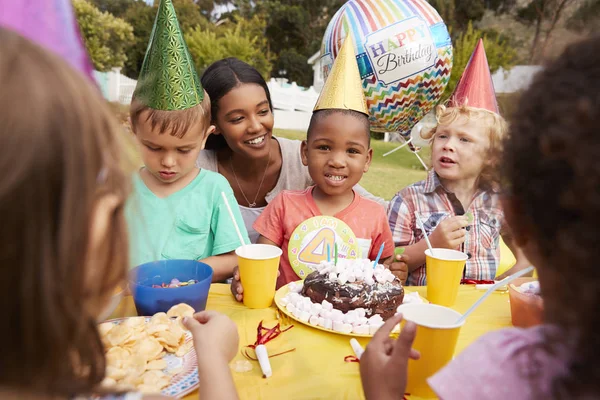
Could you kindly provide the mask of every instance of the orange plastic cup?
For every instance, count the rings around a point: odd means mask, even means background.
[[[513,326],[525,328],[541,324],[543,321],[543,299],[537,295],[523,293],[517,290],[516,288],[527,282],[536,281],[538,278],[517,278],[508,285],[510,306],[511,310],[511,318]]]
[[[267,308],[271,306],[274,298],[280,258],[282,250],[275,246],[263,244],[252,244],[242,246],[236,249],[240,278],[243,289],[243,303],[246,307],[256,309]]]
[[[425,398],[435,398],[435,394],[428,384],[426,380],[452,360],[460,330],[464,322],[456,323],[462,314],[449,308],[433,304],[424,304],[407,304],[399,306],[398,311],[403,314],[403,320],[400,326],[404,326],[405,321],[411,321],[417,324],[416,337],[412,347],[420,352],[421,356],[419,360],[408,360],[408,379],[406,393]]]

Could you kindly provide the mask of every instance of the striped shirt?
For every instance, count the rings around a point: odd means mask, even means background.
[[[388,220],[396,246],[405,246],[415,244],[424,238],[423,233],[417,225],[415,218],[415,212],[422,221],[427,235],[431,234],[443,219],[469,212],[473,215],[473,223],[466,228],[467,232],[465,243],[459,249],[467,254],[468,258],[463,278],[481,280],[493,280],[495,276],[500,257],[500,250],[499,241],[501,228],[504,224],[504,215],[501,208],[499,196],[496,190],[480,190],[476,192],[468,209],[466,211],[456,195],[444,188],[434,170],[431,170],[426,179],[409,186],[397,193],[391,201],[388,210]],[[410,273],[406,285],[426,285],[426,269],[424,263]]]

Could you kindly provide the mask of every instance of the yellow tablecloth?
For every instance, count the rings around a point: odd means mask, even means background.
[[[293,321],[296,326],[267,345],[270,354],[296,347],[294,352],[270,359],[274,376],[263,380],[258,362],[253,362],[253,370],[245,373],[232,373],[241,399],[363,399],[358,363],[344,363],[344,357],[353,354],[349,342],[350,337],[324,332]],[[238,325],[241,348],[256,341],[256,329],[261,319],[268,328],[277,324],[275,304],[272,308],[261,310],[251,310],[236,302],[230,294],[228,284],[213,284],[210,291],[207,308],[221,312],[229,316]],[[472,314],[461,330],[457,346],[457,354],[480,336],[488,332],[511,325],[508,293],[494,293]],[[464,312],[484,293],[471,286],[462,285],[460,289],[455,309],[460,312]],[[131,296],[126,296],[113,314],[112,318],[137,315]],[[407,287],[407,291],[416,291],[425,298],[426,287]],[[184,398],[189,399],[198,398],[196,392]],[[236,360],[246,359],[239,352]],[[365,347],[368,340],[360,340]]]

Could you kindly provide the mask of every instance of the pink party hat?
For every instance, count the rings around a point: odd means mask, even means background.
[[[477,44],[465,69],[448,103],[448,107],[466,106],[485,109],[495,113],[500,114],[490,71],[482,39],[480,39]]]
[[[84,45],[79,28],[76,21],[70,0],[0,0],[0,26],[13,30],[44,47],[57,54],[67,61],[71,66],[87,76],[91,81],[95,83],[92,66]]]

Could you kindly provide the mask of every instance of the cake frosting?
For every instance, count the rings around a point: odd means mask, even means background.
[[[400,281],[384,265],[377,265],[374,269],[372,261],[365,259],[352,260],[342,259],[336,264],[329,262],[320,262],[315,271],[308,275],[304,282],[292,283],[288,285],[290,293],[282,299],[282,303],[292,315],[304,322],[343,333],[372,334],[383,324],[386,319],[394,315],[398,306],[403,302],[404,290]]]

